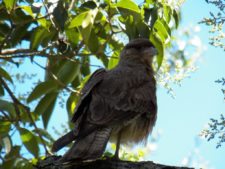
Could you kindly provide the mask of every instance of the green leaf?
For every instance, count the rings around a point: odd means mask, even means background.
[[[34,14],[31,6],[20,6],[24,11],[34,19],[36,19],[36,18],[37,17],[35,12]],[[42,19],[37,19],[37,21],[40,25],[46,28],[48,28],[47,20],[45,18],[41,18],[42,17],[44,17],[40,14],[37,16],[40,18]]]
[[[130,40],[133,39],[137,38],[138,36],[138,32],[136,27],[134,23],[135,21],[134,22],[134,18],[131,14],[129,17],[128,16],[125,22],[126,29],[125,31]]]
[[[63,3],[63,1],[59,1],[57,4],[56,8],[54,8],[53,13],[53,18],[54,16],[53,20],[55,24],[60,31],[63,31],[64,30],[64,26],[66,21],[68,17],[68,15],[67,11],[64,6]]]
[[[98,12],[98,11],[97,7],[96,9],[87,11],[82,13],[78,15],[73,19],[72,20],[68,26],[68,28],[79,27],[79,29],[81,32],[83,38],[86,44],[88,45],[90,35],[95,18]]]
[[[23,26],[21,25],[25,25],[20,23],[22,22],[23,24],[24,22],[28,23],[29,26],[32,22],[31,23],[32,18],[31,16],[26,14],[22,8],[18,7],[16,8],[15,9],[11,14],[10,17],[15,25],[19,24],[17,25],[20,25],[16,27],[18,27]]]
[[[90,57],[82,57],[81,60],[81,72],[83,76],[86,76],[90,74],[91,73],[90,66]]]
[[[164,24],[164,29],[165,29],[169,36],[170,38],[171,34],[171,30],[169,26],[168,22],[166,22],[166,20],[162,18],[160,21],[162,24],[163,26]]]
[[[176,29],[177,29],[179,25],[179,21],[180,19],[178,11],[174,9],[173,12],[173,16],[175,23]]]
[[[13,83],[11,76],[8,74],[8,72],[4,70],[4,69],[0,67],[0,76],[6,79],[12,83]]]
[[[28,103],[36,99],[37,99],[43,95],[51,92],[57,89],[58,86],[56,82],[52,80],[48,80],[50,81],[41,82],[43,83],[38,84],[30,94],[28,98],[27,97],[27,101]]]
[[[89,25],[94,23],[94,19],[96,15],[98,10],[96,9],[92,10],[89,10],[81,13],[73,18],[68,26],[68,28],[70,28],[82,26],[82,28],[86,28]]]
[[[130,10],[135,12],[140,13],[140,10],[137,4],[130,0],[121,0],[115,5],[118,7]]]
[[[78,28],[72,28],[74,29],[69,29],[65,30],[66,34],[67,37],[70,43],[73,48],[76,48],[79,41],[80,34],[77,29]]]
[[[51,102],[47,108],[45,113],[42,113],[42,117],[44,128],[47,128],[49,121],[54,109],[56,103],[57,97],[55,97],[52,102]]]
[[[160,36],[161,41],[164,43],[168,42],[169,38],[170,40],[170,36],[171,32],[170,29],[168,25],[165,21],[161,20],[158,19],[155,23],[154,26],[155,29],[157,29],[157,32]]]
[[[20,158],[15,161],[15,166],[17,166],[13,168],[17,169],[34,169],[34,167],[31,162],[26,159]]]
[[[51,143],[55,141],[54,140],[52,136],[51,137],[51,133],[50,135],[47,130],[41,128],[37,128],[39,129],[33,131],[33,132],[38,133],[40,133],[43,137],[44,135],[44,139],[45,138],[51,142]]]
[[[67,110],[69,119],[72,119],[72,116],[74,113],[75,108],[77,103],[79,99],[79,98],[78,94],[74,93],[71,93],[71,94],[68,99],[66,105]]]
[[[53,93],[49,93],[44,96],[39,102],[34,111],[36,113],[39,115],[42,115],[43,123],[45,128],[47,127],[49,120],[53,111],[54,106],[57,98],[58,93],[54,92]]]
[[[156,48],[158,53],[157,58],[158,69],[159,69],[162,63],[164,55],[164,46],[158,34],[154,32],[152,32],[150,36],[150,40]]]
[[[148,38],[150,34],[150,31],[149,26],[144,22],[142,21],[137,24],[136,25],[138,32],[139,36],[141,37]]]
[[[3,37],[8,34],[11,29],[6,23],[0,23],[0,35],[3,35]]]
[[[22,106],[19,105],[18,108],[19,108],[20,114],[21,122],[26,123],[30,123],[31,122],[30,115],[34,121],[37,121],[39,119],[39,115],[37,113],[33,112],[29,112],[29,115],[26,109]]]
[[[151,18],[150,23],[150,28],[152,29],[155,23],[158,18],[158,8],[156,7],[152,7],[154,8],[150,9]]]
[[[21,8],[22,9],[29,15],[33,18],[35,18],[35,13],[33,13],[31,6],[20,6]]]
[[[4,94],[4,89],[0,84],[0,96],[4,96],[5,92]]]
[[[118,64],[119,60],[118,54],[116,57],[116,55],[112,57],[110,57],[108,65],[108,69],[112,69],[113,68]]]
[[[167,23],[170,23],[171,19],[172,11],[171,7],[167,5],[166,4],[163,8],[164,10],[163,14],[164,14],[165,19]]]
[[[30,25],[31,24],[24,24],[20,26],[17,26],[13,32],[12,32],[10,41],[8,43],[13,46],[15,46],[21,44],[23,40],[27,40],[29,39],[30,41],[30,37],[31,33],[27,30]]]
[[[84,19],[85,20],[87,18],[89,11],[85,11],[87,12],[84,12],[78,15],[73,18],[68,26],[68,28],[72,28],[77,27],[82,25]]]
[[[10,131],[11,123],[8,121],[1,121],[0,126],[0,131],[1,135],[5,135],[6,134]]]
[[[44,39],[45,38],[48,36],[49,32],[47,32],[47,30],[45,28],[41,27],[37,27],[32,34],[30,46],[31,49],[37,49],[40,44],[41,46],[41,43]]]
[[[38,157],[39,151],[39,149],[37,139],[35,135],[30,131],[24,128],[19,128],[19,131],[21,140],[25,146],[28,151],[33,155],[36,157]]]
[[[65,85],[67,85],[67,84],[72,82],[76,77],[79,73],[80,67],[79,61],[77,60],[67,60],[64,64],[60,69],[58,73],[57,74],[58,79]]]
[[[10,12],[10,9],[11,11],[14,6],[17,0],[3,0],[4,3],[8,11],[9,10]]]
[[[98,51],[99,47],[99,41],[97,36],[95,32],[94,33],[94,29],[93,28],[90,34],[90,36],[88,42],[88,46],[89,50],[93,53],[96,53]]]
[[[3,110],[7,112],[8,112],[14,119],[16,115],[15,110],[13,103],[3,100],[0,100],[0,110]]]

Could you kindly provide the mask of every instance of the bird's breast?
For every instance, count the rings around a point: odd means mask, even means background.
[[[146,113],[137,118],[132,120],[126,124],[122,126],[120,125],[114,127],[109,141],[116,142],[117,137],[119,132],[122,130],[121,140],[119,141],[124,144],[131,143],[135,143],[146,142],[149,135],[150,134],[155,123],[155,119],[148,118]]]

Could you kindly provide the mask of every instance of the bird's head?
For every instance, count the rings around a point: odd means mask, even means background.
[[[153,58],[157,53],[157,51],[153,44],[147,39],[143,38],[139,38],[131,41],[125,46],[121,53],[120,57],[121,61],[132,61],[144,63],[144,64],[151,65]]]

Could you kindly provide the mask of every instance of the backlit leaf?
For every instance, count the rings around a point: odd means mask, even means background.
[[[69,119],[72,119],[72,116],[74,113],[75,108],[79,98],[78,94],[74,93],[71,93],[71,94],[68,99],[66,105],[67,110]]]
[[[150,40],[154,45],[156,48],[158,53],[157,58],[158,69],[159,69],[162,63],[164,55],[164,46],[158,34],[154,32],[152,32],[150,36]]]
[[[16,2],[16,0],[3,0],[4,3],[7,9],[10,10],[13,8]]]
[[[95,18],[98,12],[98,11],[97,7],[96,9],[87,11],[82,13],[78,15],[74,18],[73,18],[68,27],[68,28],[79,27],[79,29],[81,33],[85,43],[88,45],[90,39],[89,39],[92,29],[92,27],[94,23]]]
[[[169,29],[168,25],[165,21],[163,22],[164,21],[159,19],[155,22],[154,27],[156,30],[157,28],[157,32],[160,36],[161,41],[164,43],[170,38],[170,33],[171,35],[170,28]]]
[[[112,56],[114,57],[110,57],[108,65],[108,69],[112,69],[113,68],[117,65],[119,61],[119,57],[117,56]]]
[[[131,0],[121,0],[115,5],[118,7],[123,8],[134,11],[138,13],[140,13],[140,9],[139,9],[138,5]]]
[[[32,7],[30,6],[21,6],[22,9],[29,15],[34,19],[36,18],[36,13],[33,13]],[[37,19],[37,22],[41,24],[40,25],[46,28],[48,28],[47,21],[45,18],[41,18],[43,16],[40,14],[39,13],[38,17],[42,19]]]
[[[19,131],[21,140],[25,146],[28,151],[36,157],[38,157],[39,151],[38,143],[35,135],[30,131],[24,128],[19,128]]]

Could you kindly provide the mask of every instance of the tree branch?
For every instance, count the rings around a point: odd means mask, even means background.
[[[39,136],[45,150],[46,154],[50,154],[47,149],[46,145],[42,136],[39,131],[37,126],[32,116],[31,115],[30,108],[19,101],[15,96],[11,90],[8,86],[6,82],[1,78],[0,79],[0,84],[1,82],[3,86],[6,90],[12,99],[14,103],[14,108],[15,106],[16,113],[19,119],[21,120],[20,113],[19,105],[20,106],[22,106],[25,110],[27,113],[31,123],[34,127],[37,132],[38,136]]]
[[[43,161],[39,162],[37,166],[33,167],[36,169],[48,169],[52,168],[57,169],[93,169],[97,168],[98,169],[126,169],[130,168],[135,169],[192,169],[188,167],[183,167],[169,166],[161,164],[157,164],[150,161],[134,162],[128,161],[108,160],[99,160],[82,162],[80,161],[71,161],[67,163],[63,164],[57,165],[55,161],[60,158],[56,156],[51,156],[53,157],[47,158]]]

